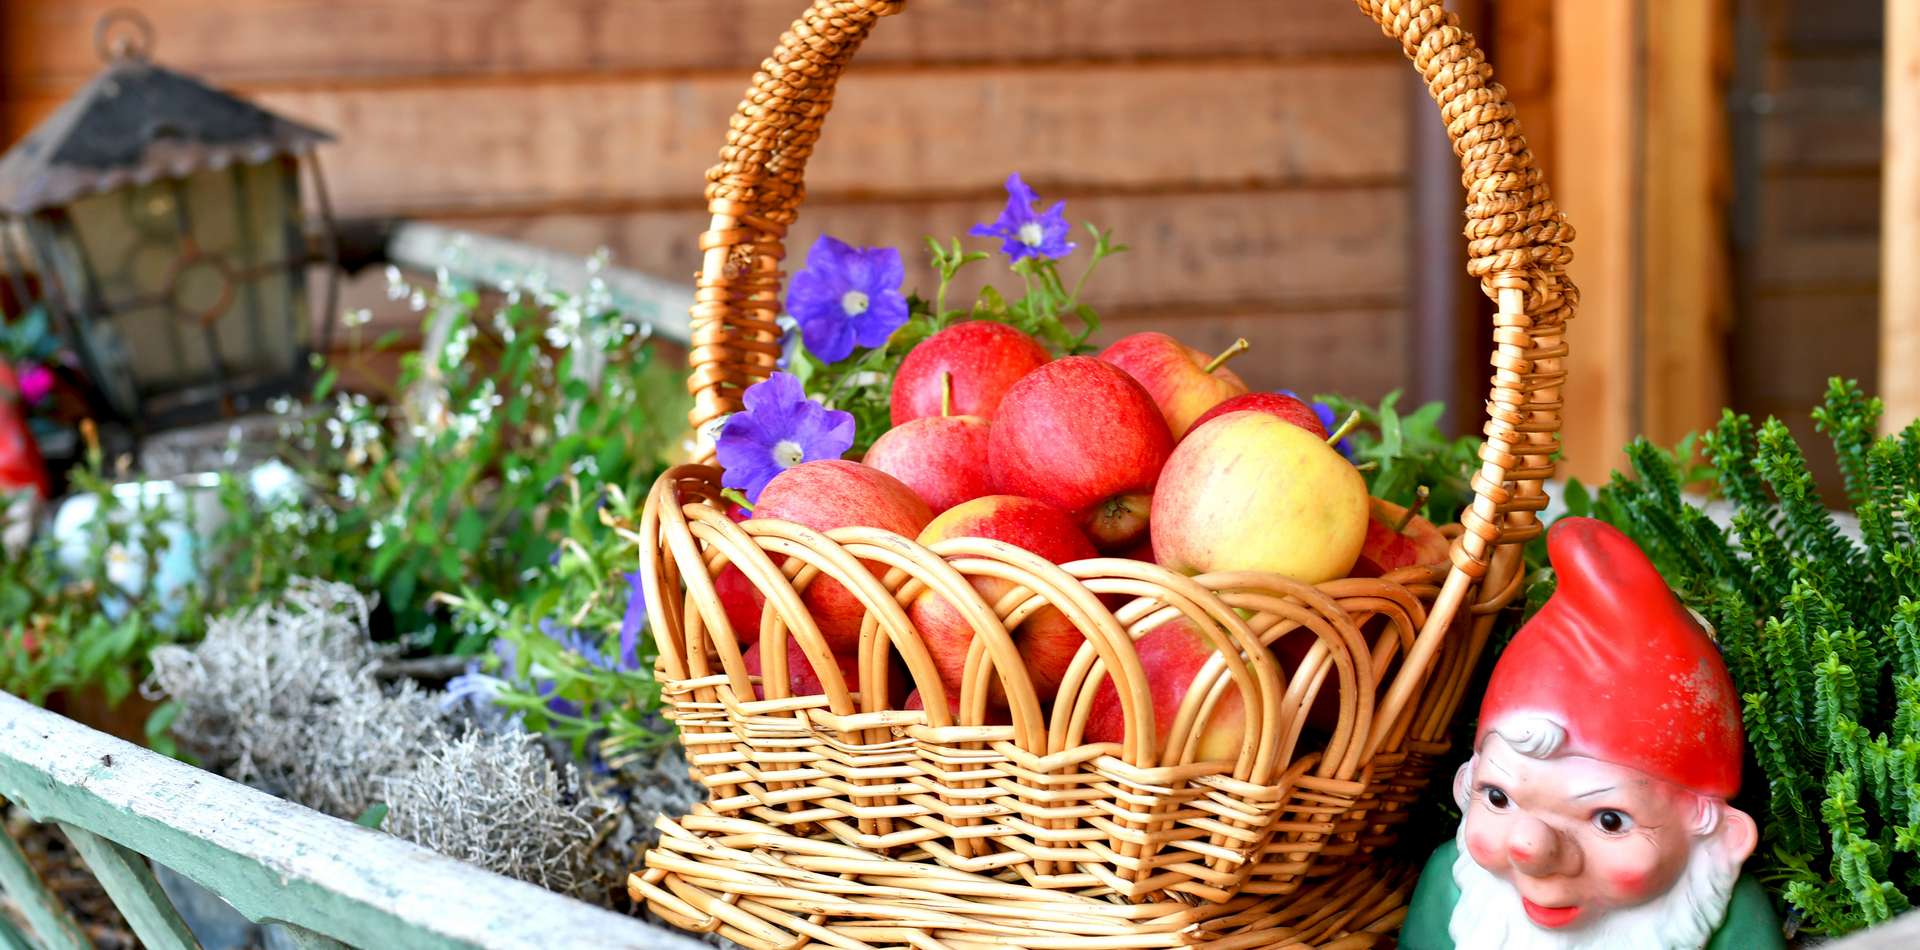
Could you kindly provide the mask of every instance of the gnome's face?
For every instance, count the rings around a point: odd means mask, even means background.
[[[1498,735],[1489,735],[1472,773],[1463,840],[1475,863],[1515,885],[1529,919],[1543,928],[1569,927],[1590,916],[1642,903],[1666,892],[1680,877],[1693,853],[1698,795],[1632,769],[1573,754],[1539,759],[1521,753]]]

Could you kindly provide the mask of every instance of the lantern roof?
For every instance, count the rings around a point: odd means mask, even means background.
[[[255,164],[280,156],[304,154],[332,135],[285,118],[183,74],[156,65],[135,54],[113,59],[102,72],[0,159],[0,211],[21,215],[65,204],[86,195],[229,166]]]

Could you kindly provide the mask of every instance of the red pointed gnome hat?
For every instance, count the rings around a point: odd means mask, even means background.
[[[1562,725],[1568,733],[1565,751],[1632,768],[1713,798],[1730,799],[1739,788],[1744,742],[1738,695],[1715,643],[1669,589],[1645,554],[1621,531],[1594,519],[1568,517],[1557,521],[1548,534],[1549,554],[1559,586],[1543,608],[1518,632],[1495,666],[1481,707],[1476,748],[1493,726],[1512,716],[1540,716]]]

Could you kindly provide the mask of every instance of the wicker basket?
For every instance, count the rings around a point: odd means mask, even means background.
[[[661,686],[708,801],[664,831],[629,890],[667,920],[754,947],[958,947],[1365,946],[1397,924],[1407,879],[1369,868],[1427,782],[1495,613],[1520,588],[1519,544],[1534,536],[1557,441],[1564,323],[1576,298],[1564,275],[1571,232],[1553,206],[1502,92],[1472,40],[1436,0],[1359,0],[1420,69],[1447,122],[1467,183],[1470,268],[1496,302],[1494,373],[1475,499],[1453,534],[1452,563],[1309,587],[1271,574],[1180,576],[1142,562],[1105,558],[1058,566],[1000,542],[959,538],[927,547],[878,529],[819,532],[789,522],[728,519],[712,465],[676,467],[653,487],[639,531]],[[697,430],[740,407],[741,391],[775,368],[783,238],[802,198],[804,168],[841,72],[877,19],[900,11],[902,0],[815,0],[755,76],[707,187],[713,217],[693,312],[692,421]],[[1181,709],[1163,762],[1156,747],[1148,685],[1130,639],[1177,613],[1189,617],[1221,650]],[[1037,700],[1008,630],[1044,604],[1063,610],[1089,638],[1049,711]],[[929,587],[963,610],[976,630],[957,715],[950,715],[932,660],[901,606]],[[858,683],[844,682],[797,592],[824,575],[848,587],[865,605]],[[761,632],[765,699],[757,698],[713,581],[731,563],[766,596]],[[1230,688],[1252,713],[1237,761],[1190,762],[1196,729]],[[1112,676],[1129,724],[1122,744],[1085,745],[1080,737],[1095,686]],[[786,647],[791,636],[822,673],[826,695],[787,696]],[[901,668],[927,699],[927,711],[888,708]],[[997,677],[1010,703],[1011,725],[984,725],[988,684]],[[983,601],[967,578],[997,576],[1021,585],[997,604]],[[1337,697],[1337,725],[1313,729],[1308,715],[1323,692]],[[1292,670],[1267,647],[1297,637]]]

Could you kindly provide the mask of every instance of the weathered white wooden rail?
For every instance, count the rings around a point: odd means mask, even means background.
[[[0,693],[0,796],[22,806],[39,822],[58,822],[147,948],[173,950],[199,946],[153,877],[149,858],[214,892],[251,920],[281,924],[297,946],[308,948],[513,948],[634,947],[686,950],[705,947],[682,935],[465,864],[384,834],[312,811],[147,750]],[[0,918],[0,950],[82,950],[90,945],[57,902],[47,894],[10,838],[0,833],[0,888],[21,907],[32,928],[32,939]]]

